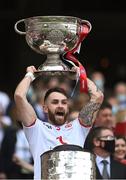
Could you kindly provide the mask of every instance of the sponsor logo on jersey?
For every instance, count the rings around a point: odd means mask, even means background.
[[[61,144],[66,144],[68,143],[64,141],[62,136],[60,136],[56,138]]]
[[[52,126],[48,124],[44,123],[43,123],[48,129],[52,129]]]

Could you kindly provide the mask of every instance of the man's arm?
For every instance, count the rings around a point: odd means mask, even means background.
[[[79,114],[79,119],[82,124],[86,126],[90,126],[93,125],[94,121],[95,121],[96,115],[103,101],[103,98],[104,96],[100,89],[98,89],[98,87],[89,79],[87,79],[88,89],[88,91],[90,98],[89,102],[82,108]]]
[[[20,167],[25,169],[28,170],[28,171],[33,173],[34,169],[34,166],[30,163],[29,163],[23,159],[19,157],[15,154],[14,154],[12,158],[12,161],[16,164],[20,166]]]
[[[18,85],[15,91],[14,95],[14,99],[16,104],[17,114],[19,118],[20,122],[21,120],[25,126],[29,126],[34,123],[37,117],[35,112],[33,108],[29,102],[28,103],[27,98],[26,96],[30,85],[33,79],[32,74],[33,76],[33,74],[36,70],[34,66],[31,66],[27,68],[27,73],[26,75]]]

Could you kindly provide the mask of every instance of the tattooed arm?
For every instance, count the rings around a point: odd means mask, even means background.
[[[88,91],[90,98],[89,102],[82,108],[79,114],[79,119],[82,124],[86,126],[90,126],[93,125],[94,121],[95,121],[96,115],[103,101],[103,96],[104,98],[103,94],[94,83],[95,82],[93,82],[89,79],[87,79],[88,87]]]

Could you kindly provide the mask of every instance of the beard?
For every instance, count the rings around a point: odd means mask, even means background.
[[[53,124],[57,126],[61,126],[62,125],[66,122],[68,114],[68,111],[66,114],[64,110],[61,111],[60,109],[56,109],[55,112],[56,113],[52,113],[48,108],[48,113],[49,119],[51,122]]]

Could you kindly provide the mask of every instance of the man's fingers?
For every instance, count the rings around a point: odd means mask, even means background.
[[[33,73],[37,71],[35,67],[36,66],[31,66],[27,67],[27,71],[26,69],[27,72],[32,72]]]

